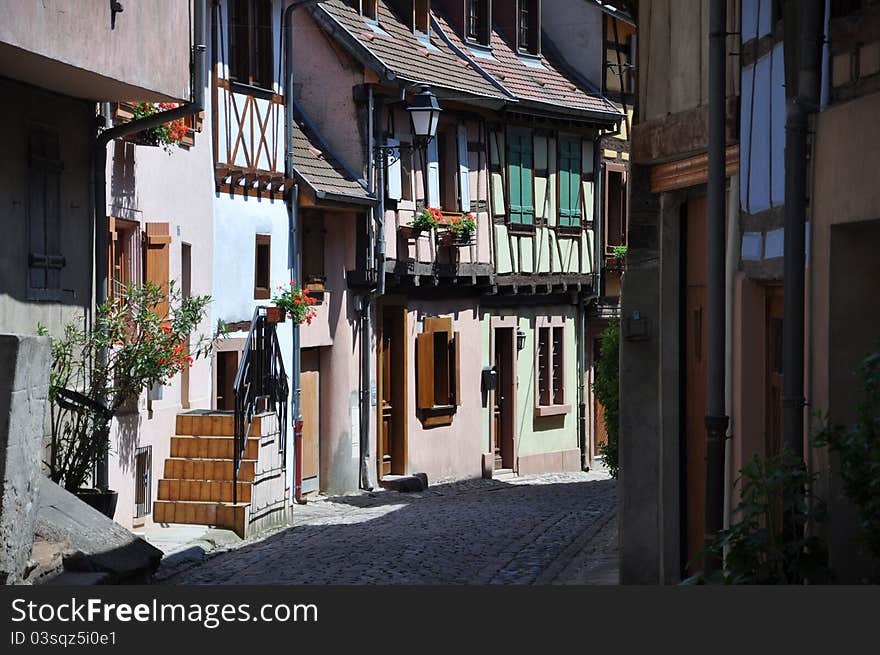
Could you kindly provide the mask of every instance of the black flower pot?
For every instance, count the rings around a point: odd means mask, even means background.
[[[89,488],[79,488],[73,494],[79,499],[111,519],[113,519],[118,499],[118,492],[113,490],[104,490]]]

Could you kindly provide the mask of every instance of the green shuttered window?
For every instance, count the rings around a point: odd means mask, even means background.
[[[532,135],[530,131],[516,131],[510,133],[508,139],[509,195],[510,223],[514,225],[532,225],[534,221],[533,178],[533,154]]]
[[[559,155],[559,225],[563,227],[579,227],[581,219],[580,197],[581,177],[581,144],[579,139],[567,138],[560,138]]]

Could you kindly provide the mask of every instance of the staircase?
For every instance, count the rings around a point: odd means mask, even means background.
[[[154,505],[154,521],[161,523],[176,523],[209,525],[233,530],[241,537],[245,536],[259,454],[261,427],[261,416],[254,416],[253,436],[247,440],[236,482],[234,472],[234,412],[197,411],[179,414],[176,419],[176,436],[172,437],[170,457],[165,461],[164,474],[158,485],[158,499]],[[237,484],[237,494],[232,493]]]

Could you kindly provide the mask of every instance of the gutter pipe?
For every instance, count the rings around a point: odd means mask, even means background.
[[[724,456],[728,419],[725,413],[725,223],[726,210],[725,185],[726,178],[725,161],[726,34],[727,0],[711,0],[709,24],[709,120],[707,210],[707,364],[706,471],[705,541],[707,548],[723,526],[725,465]],[[720,558],[711,552],[705,556],[705,572],[706,578],[721,568]]]
[[[804,420],[805,264],[807,197],[808,113],[818,110],[820,99],[821,49],[825,4],[823,0],[809,0],[805,2],[789,2],[784,5],[784,19],[786,86],[786,115],[784,237],[784,298],[783,345],[782,442],[800,461],[804,460]]]
[[[738,209],[739,205],[739,174],[731,174],[728,198],[727,243],[725,281],[726,332],[725,337],[725,406],[730,410],[733,406],[733,368],[734,364],[733,351],[734,315],[734,281],[739,259],[739,246],[740,242]],[[730,528],[733,475],[733,435],[734,427],[732,417],[727,428],[724,450],[724,491],[723,530]],[[727,549],[725,549],[724,557],[726,562]]]
[[[298,505],[307,503],[302,495],[302,453],[303,421],[301,411],[301,337],[299,325],[293,322],[291,337],[292,415],[294,430],[293,469],[293,499]],[[295,175],[293,155],[294,151],[294,57],[293,46],[294,42],[293,13],[300,5],[292,4],[285,8],[283,19],[285,50],[284,112],[285,126],[285,178],[292,181]],[[300,231],[298,211],[298,184],[293,184],[287,190],[286,196],[289,236],[289,272],[292,280],[296,280],[301,283]]]
[[[159,125],[201,112],[204,108],[206,73],[205,65],[206,59],[206,0],[195,0],[193,17],[194,39],[191,55],[191,101],[171,110],[162,112],[103,130],[95,139],[92,180],[95,240],[94,262],[95,274],[95,307],[106,304],[109,289],[107,252],[108,244],[108,227],[106,188],[107,145],[115,139],[140,132]],[[95,482],[98,488],[107,490],[109,481],[109,466],[106,453],[98,463]],[[98,355],[100,360],[106,361],[107,353],[103,349]],[[104,118],[109,122],[109,115]]]

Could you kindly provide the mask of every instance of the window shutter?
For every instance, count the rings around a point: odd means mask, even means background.
[[[580,144],[578,140],[570,139],[560,139],[559,184],[560,208],[560,225],[572,227],[577,226],[580,220],[580,181],[581,177]]]
[[[66,262],[61,253],[61,174],[64,166],[60,159],[60,141],[58,133],[50,129],[32,128],[28,136],[29,159],[28,180],[28,192],[29,270],[28,274],[29,292],[40,299],[57,298],[61,288],[61,270]]]
[[[428,171],[428,207],[440,208],[440,193],[438,140],[439,135],[430,141],[427,150],[428,163],[427,167]]]
[[[461,405],[460,364],[460,350],[461,338],[459,332],[455,332],[452,344],[452,375],[454,395],[453,402],[454,405]]]
[[[461,212],[470,212],[469,164],[468,155],[467,127],[461,123],[458,127],[458,155],[459,177],[460,205]]]
[[[387,168],[386,177],[387,199],[398,201],[402,199],[402,164],[400,158],[401,153],[399,147],[400,141],[390,138],[386,140],[388,146],[396,146],[390,158],[397,160]]]
[[[534,210],[532,181],[533,151],[530,133],[514,133],[509,136],[510,222],[514,224],[533,224]]]
[[[167,295],[169,288],[169,276],[170,246],[171,240],[168,223],[146,223],[146,269],[145,280],[159,286]],[[167,300],[158,305],[155,309],[156,314],[162,319],[168,318],[169,306]]]
[[[417,335],[416,341],[417,389],[417,409],[429,409],[434,407],[434,334],[429,332],[424,332]]]

